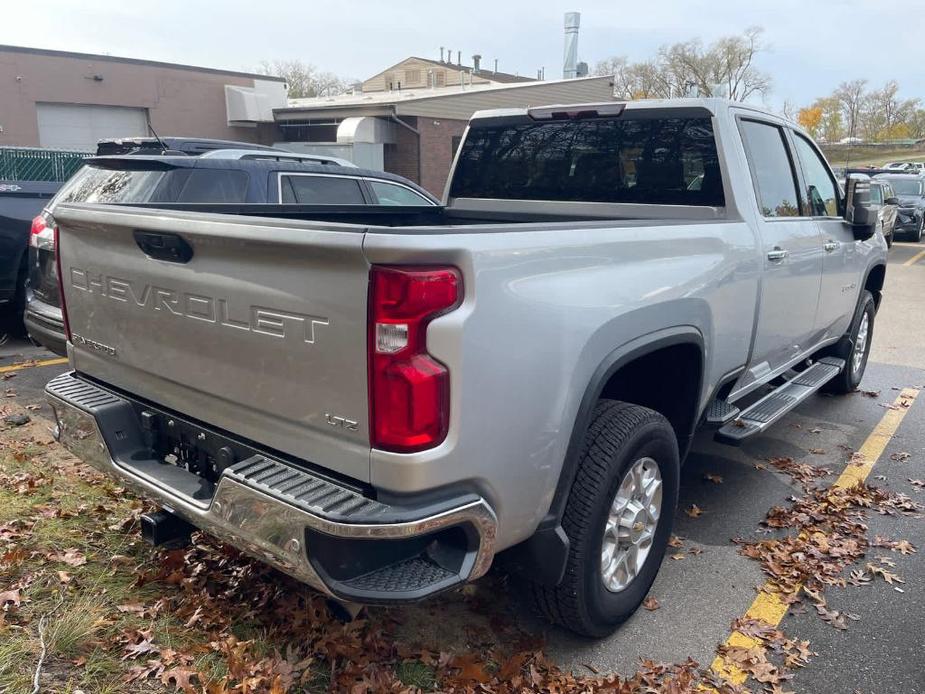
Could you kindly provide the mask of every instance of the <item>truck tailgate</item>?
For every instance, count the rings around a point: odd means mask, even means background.
[[[56,208],[65,300],[73,342],[72,363],[76,370],[130,393],[260,444],[362,481],[369,480],[369,439],[367,421],[367,299],[369,266],[362,253],[363,228],[292,221],[77,205]]]

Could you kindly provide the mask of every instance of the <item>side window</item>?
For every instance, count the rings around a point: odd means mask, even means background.
[[[176,202],[209,203],[232,203],[245,202],[248,183],[248,176],[247,172],[235,170],[225,170],[205,168],[201,169],[190,169],[176,198]],[[178,182],[183,181],[178,176]]]
[[[746,120],[741,120],[740,128],[746,147],[746,154],[758,197],[761,213],[766,217],[791,217],[800,215],[795,178],[781,129],[773,125]]]
[[[327,176],[323,175],[317,176],[290,175],[281,177],[281,202],[286,203],[313,204],[352,204],[361,205],[365,203],[359,181],[351,178]]]
[[[417,193],[405,187],[380,181],[368,180],[377,198],[380,205],[398,206],[425,205],[431,205],[431,202]]]
[[[879,184],[872,184],[870,188],[870,198],[872,203],[877,204],[882,204],[884,200],[883,190]]]
[[[814,216],[826,216],[835,217],[839,216],[839,208],[837,190],[826,165],[818,153],[806,139],[798,134],[794,133],[794,138],[797,155],[800,161],[806,185],[805,197],[810,207],[810,213]]]

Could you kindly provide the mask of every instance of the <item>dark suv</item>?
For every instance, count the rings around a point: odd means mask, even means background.
[[[65,185],[33,221],[29,253],[29,274],[26,292],[25,325],[31,337],[56,353],[65,355],[66,341],[59,294],[55,258],[54,207],[62,203],[145,204],[209,203],[216,204],[256,203],[316,205],[376,205],[403,206],[438,205],[436,198],[407,179],[388,173],[320,164],[305,164],[283,161],[133,155],[91,158]]]
[[[896,174],[877,174],[874,180],[885,180],[891,185],[899,203],[894,230],[896,236],[902,235],[908,240],[915,242],[921,242],[923,235],[923,226],[925,226],[925,178],[919,175],[898,173]]]

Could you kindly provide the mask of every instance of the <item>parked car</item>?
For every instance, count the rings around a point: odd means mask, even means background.
[[[28,270],[27,257],[29,226],[34,216],[59,188],[60,183],[44,181],[0,181],[0,311],[11,324],[18,323],[25,303],[25,282]],[[4,328],[0,328],[0,337],[4,332]]]
[[[33,222],[30,239],[29,272],[25,325],[32,338],[57,354],[66,354],[64,325],[60,306],[54,244],[55,208],[61,203],[92,203],[115,204],[142,203],[284,203],[362,205],[435,205],[439,202],[429,193],[407,179],[387,173],[313,163],[307,164],[286,160],[211,157],[161,157],[145,155],[92,158],[61,190]]]
[[[154,137],[107,138],[98,142],[96,152],[97,156],[128,155],[176,155],[199,156],[217,150],[287,151],[265,145],[253,143],[206,138],[170,136],[162,138]]]
[[[716,99],[675,99],[476,112],[458,150],[444,205],[397,208],[310,206],[273,209],[254,204],[204,210],[55,204],[71,367],[47,386],[60,441],[85,461],[165,507],[142,520],[143,535],[153,543],[180,542],[199,526],[341,601],[388,603],[422,599],[483,575],[498,554],[529,579],[529,592],[550,619],[580,634],[601,638],[632,614],[653,584],[671,534],[683,461],[695,430],[711,426],[718,441],[734,445],[759,434],[815,392],[852,393],[864,376],[885,276],[887,248],[875,226],[877,215],[850,179],[843,198],[820,150],[800,128],[756,107]]]
[[[874,177],[874,181],[885,181],[891,186],[894,196],[899,199],[896,219],[893,230],[895,235],[901,234],[911,241],[919,243],[922,239],[925,222],[925,178],[911,174],[879,174]]]
[[[878,211],[878,219],[881,232],[886,240],[888,248],[892,246],[895,236],[894,232],[897,221],[900,202],[889,181],[874,179],[870,183],[871,206]]]
[[[910,167],[910,162],[900,161],[902,162],[889,162],[883,165],[882,169],[886,171],[893,172],[902,172],[907,171]]]
[[[217,149],[200,155],[205,158],[262,160],[285,161],[319,164],[357,168],[355,164],[345,159],[325,155],[296,153],[279,150],[221,149]]]
[[[21,329],[27,291],[25,286],[29,271],[28,251],[30,240],[30,224],[71,175],[78,169],[87,154],[38,148],[0,148],[0,310],[14,327]],[[97,149],[97,155],[114,154],[132,155],[139,154],[162,154],[168,151],[178,155],[195,156],[218,149],[225,151],[254,151],[266,154],[273,152],[286,157],[286,151],[242,142],[197,138],[167,137],[163,138],[121,138],[100,140]]]
[[[862,173],[850,173],[850,179],[863,181],[868,187],[866,204],[873,210],[877,211],[877,228],[886,240],[887,248],[891,247],[894,240],[894,231],[898,215],[899,201],[887,180]],[[885,170],[875,170],[881,173]]]

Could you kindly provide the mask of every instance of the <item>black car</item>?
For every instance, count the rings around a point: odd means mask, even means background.
[[[82,203],[168,205],[184,203],[241,204],[254,203],[316,205],[346,205],[431,206],[439,204],[436,198],[412,182],[399,176],[377,171],[320,164],[303,164],[285,161],[132,155],[90,158],[82,169],[72,177],[33,222],[29,253],[29,271],[25,325],[31,337],[56,353],[65,355],[66,341],[60,302],[54,248],[54,207],[62,203]]]
[[[30,234],[30,224],[81,164],[81,158],[89,155],[36,148],[0,147],[0,171],[0,316],[4,324],[0,329],[0,335],[8,328],[14,331],[20,330],[26,295],[26,280],[29,268],[28,253]],[[163,138],[145,137],[105,139],[98,141],[96,155],[161,155],[168,154],[194,157],[219,150],[226,151],[254,150],[258,154],[279,151],[281,155],[291,155],[284,150],[252,143],[202,138],[172,136]]]
[[[923,226],[925,226],[925,180],[922,176],[911,174],[877,174],[874,179],[887,181],[892,187],[899,202],[899,206],[893,234],[904,236],[908,240],[915,242],[921,242],[923,235]]]

